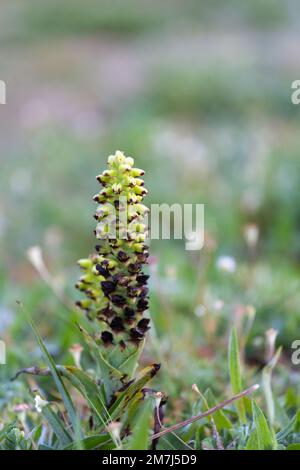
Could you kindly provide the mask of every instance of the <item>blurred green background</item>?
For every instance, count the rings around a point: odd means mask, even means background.
[[[176,397],[194,383],[221,389],[228,376],[225,368],[227,332],[234,322],[239,326],[257,312],[247,345],[248,365],[263,362],[265,331],[273,327],[279,331],[279,343],[285,346],[284,365],[289,370],[291,342],[299,337],[300,317],[300,134],[300,108],[291,104],[291,83],[299,77],[299,41],[300,5],[296,0],[206,1],[86,0],[1,1],[0,32],[0,77],[7,84],[7,104],[0,107],[1,166],[0,171],[1,198],[0,203],[0,338],[5,339],[8,349],[8,366],[0,366],[3,388],[0,404],[8,399],[8,379],[18,369],[39,360],[39,353],[16,302],[21,299],[32,312],[51,351],[58,361],[72,361],[67,348],[78,339],[75,321],[81,315],[64,308],[26,260],[26,250],[33,245],[40,245],[53,282],[72,299],[78,298],[73,286],[78,275],[76,260],[92,251],[94,244],[93,196],[98,189],[94,176],[105,168],[107,156],[118,149],[135,158],[137,166],[146,169],[146,184],[149,190],[148,203],[205,203],[206,245],[201,252],[185,252],[183,241],[156,241],[151,244],[151,314],[154,325],[145,360],[162,361],[161,386]],[[218,259],[225,255],[235,258],[236,270],[231,274],[218,269]],[[259,236],[255,247],[246,242],[254,227]]]

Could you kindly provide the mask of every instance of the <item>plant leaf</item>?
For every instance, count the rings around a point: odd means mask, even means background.
[[[232,423],[223,411],[224,410],[218,410],[218,411],[214,413],[213,418],[218,431],[221,431],[225,429],[231,429],[232,427]],[[205,392],[206,401],[207,399],[208,408],[211,408],[217,404],[217,401],[211,390],[212,389],[207,389],[206,394]]]
[[[246,445],[245,450],[258,450],[258,442],[257,431],[255,430],[253,431],[252,431],[247,441]]]
[[[300,410],[298,410],[296,414],[287,426],[276,434],[276,438],[279,443],[283,443],[284,439],[291,433],[294,431],[295,431],[296,425],[300,423]]]
[[[76,412],[70,396],[58,372],[55,364],[44,343],[34,322],[29,313],[26,309],[22,306],[32,330],[34,334],[48,366],[51,371],[52,376],[57,388],[60,393],[71,422],[74,432],[76,432],[79,428],[78,424],[80,422],[77,418]]]
[[[77,441],[73,442],[65,447],[64,448],[63,450],[78,450],[76,449],[91,450],[101,448],[102,445],[107,445],[105,444],[113,443],[109,434],[103,434],[101,435],[96,435],[88,436],[81,440],[82,441]]]
[[[152,401],[150,398],[144,402],[141,407],[137,415],[133,428],[133,433],[129,445],[128,450],[148,450],[148,441],[150,425],[150,420],[152,413]]]
[[[141,371],[136,380],[132,381],[124,391],[118,392],[115,393],[115,400],[109,409],[109,413],[112,419],[114,420],[118,419],[124,410],[124,409],[128,407],[130,403],[136,399],[138,394],[141,393],[142,388],[154,377],[159,369],[159,365],[153,364],[154,365],[148,366]]]
[[[61,445],[62,448],[72,442],[72,438],[66,429],[65,423],[61,421],[57,414],[52,409],[50,404],[47,405],[42,408],[42,413],[50,425],[53,431],[57,437]]]
[[[260,408],[256,404],[253,400],[252,405],[252,410],[254,423],[257,435],[257,440],[258,450],[275,450],[277,447],[277,442],[274,434],[270,428],[264,415]]]
[[[295,443],[288,445],[286,449],[287,450],[300,450],[300,443]]]
[[[239,347],[238,342],[237,333],[235,328],[233,328],[230,336],[228,356],[229,367],[230,379],[232,390],[234,394],[241,392],[242,388],[242,381],[240,360],[239,353]],[[240,422],[244,424],[246,423],[246,417],[245,404],[243,398],[236,403],[239,416]]]

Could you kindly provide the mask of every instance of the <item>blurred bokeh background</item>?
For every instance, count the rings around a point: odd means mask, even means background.
[[[299,41],[300,5],[296,0],[207,1],[199,0],[113,0],[43,0],[2,0],[0,22],[0,78],[7,84],[7,104],[0,107],[0,247],[0,337],[8,344],[8,366],[0,368],[5,393],[1,398],[7,400],[8,386],[5,381],[18,369],[32,364],[40,356],[15,300],[21,299],[32,312],[51,351],[58,361],[71,361],[68,346],[78,340],[75,322],[78,314],[65,308],[28,262],[26,251],[31,245],[40,245],[54,284],[71,299],[78,298],[73,286],[78,275],[76,260],[93,251],[94,205],[92,198],[98,188],[95,177],[105,167],[107,156],[118,149],[135,158],[137,166],[146,169],[146,182],[149,192],[148,203],[205,203],[206,244],[202,252],[186,252],[182,241],[156,241],[151,244],[151,313],[154,326],[145,361],[153,358],[163,362],[162,387],[175,397],[195,382],[221,389],[226,379],[226,334],[234,321],[239,328],[245,322],[254,322],[246,342],[249,366],[263,361],[265,332],[272,327],[279,331],[279,343],[285,346],[285,366],[290,367],[290,345],[300,331],[300,133],[300,108],[291,104],[291,83],[299,77]],[[223,256],[230,256],[235,265],[228,273]]]

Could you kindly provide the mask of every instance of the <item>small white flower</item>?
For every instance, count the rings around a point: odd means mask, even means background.
[[[80,362],[81,358],[81,354],[83,350],[83,347],[79,344],[73,344],[69,349],[69,350],[73,357],[76,367],[81,368]]]
[[[118,444],[119,445],[121,444],[121,440],[120,435],[122,424],[119,422],[113,421],[115,422],[111,422],[108,426],[108,429],[111,434],[113,438]]]
[[[44,270],[44,264],[41,247],[39,246],[31,246],[27,251],[27,257],[28,259],[36,269],[39,273],[40,272]]]
[[[257,244],[259,237],[259,229],[257,225],[252,223],[251,224],[247,224],[244,228],[244,236],[247,244],[250,248],[254,248]]]
[[[195,384],[192,385],[192,390],[199,395],[201,395],[201,394],[197,385]]]
[[[216,311],[221,311],[223,309],[224,305],[224,301],[222,299],[218,299],[214,302],[213,306]]]
[[[41,413],[44,407],[50,403],[42,398],[41,396],[37,395],[35,397],[35,407],[37,412],[40,413]]]
[[[217,260],[217,268],[221,271],[229,273],[234,273],[236,270],[236,261],[233,257],[229,256],[220,256]]]
[[[160,406],[162,400],[164,396],[165,395],[161,392],[156,392],[154,396],[155,396],[155,407],[158,409]]]
[[[197,305],[194,311],[195,315],[200,318],[201,317],[203,317],[206,313],[206,307],[204,305],[198,304],[200,305]]]

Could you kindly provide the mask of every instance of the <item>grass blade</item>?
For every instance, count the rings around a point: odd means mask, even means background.
[[[57,388],[60,393],[71,422],[74,432],[78,431],[79,427],[78,425],[79,421],[77,418],[76,412],[71,398],[58,372],[55,364],[45,345],[33,320],[29,312],[25,308],[22,304],[20,304],[25,314],[41,350],[43,354],[45,360],[51,372],[54,381]]]
[[[143,405],[140,410],[136,419],[133,429],[133,434],[129,446],[129,450],[148,450],[148,440],[150,425],[150,420],[152,413],[152,400],[148,399]]]
[[[235,328],[233,328],[230,336],[228,356],[229,368],[230,380],[233,393],[236,394],[240,393],[242,389],[242,385],[241,366],[240,361],[238,340],[237,333]],[[246,424],[246,417],[245,404],[242,398],[237,404],[237,408],[240,421],[242,424]]]
[[[256,404],[253,400],[252,405],[253,418],[254,422],[257,436],[257,442],[258,450],[275,450],[277,447],[277,442],[274,434],[270,428],[264,415],[260,408]]]
[[[58,416],[52,409],[50,404],[49,404],[44,407],[43,408],[42,413],[50,425],[60,442],[62,448],[72,442],[72,439],[69,433],[67,432],[65,424],[60,420]]]

